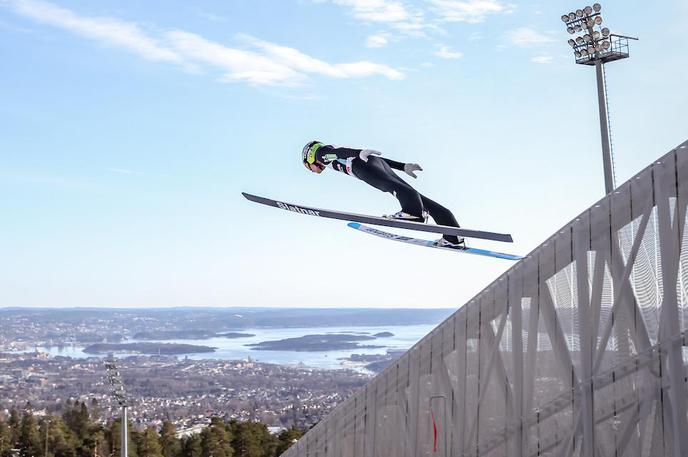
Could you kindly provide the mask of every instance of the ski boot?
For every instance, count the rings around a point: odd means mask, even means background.
[[[424,217],[418,217],[402,211],[397,211],[399,212],[389,215],[383,215],[382,217],[384,218],[398,220],[424,223],[427,221],[427,217],[423,216]]]
[[[438,247],[456,249],[463,250],[467,249],[464,237],[458,237],[458,243],[453,243],[449,241],[442,237],[434,242],[434,245]]]

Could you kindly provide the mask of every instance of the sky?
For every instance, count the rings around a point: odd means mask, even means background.
[[[524,255],[604,195],[594,69],[575,64],[561,15],[586,5],[565,1],[439,0],[386,0],[78,1],[0,0],[0,307],[148,306],[460,307],[513,264],[507,261],[441,251],[382,240],[347,228],[344,222],[309,217],[249,203],[241,195],[242,191],[310,206],[377,215],[398,211],[396,199],[331,169],[318,176],[307,171],[300,162],[301,147],[310,140],[382,151],[383,156],[424,167],[412,186],[451,209],[464,228],[513,233],[514,244],[469,240],[469,245]],[[617,184],[626,180],[687,138],[688,45],[684,47],[688,8],[684,0],[664,0],[659,9],[646,2],[613,0],[603,3],[602,15],[612,32],[640,38],[631,43],[631,58],[606,65]]]

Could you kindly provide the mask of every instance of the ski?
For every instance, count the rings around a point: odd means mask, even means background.
[[[507,242],[513,242],[512,235],[439,225],[427,224],[418,222],[404,221],[373,216],[365,215],[315,208],[287,203],[242,192],[242,195],[247,199],[253,202],[278,208],[296,213],[333,219],[349,221],[413,230],[465,237],[470,238],[477,238],[496,241]]]
[[[515,255],[474,248],[469,247],[464,249],[459,248],[443,247],[435,245],[434,241],[419,239],[390,233],[355,222],[350,222],[348,226],[362,232],[383,238],[415,245],[429,247],[437,249],[447,250],[459,253],[464,253],[491,257],[516,261],[522,259],[523,257]]]

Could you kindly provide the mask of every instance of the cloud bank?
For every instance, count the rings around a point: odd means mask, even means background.
[[[102,44],[126,50],[150,61],[161,62],[177,65],[189,71],[215,71],[220,73],[218,80],[224,82],[242,82],[254,85],[276,85],[293,86],[303,84],[308,78],[307,74],[336,78],[359,78],[375,76],[382,76],[394,81],[405,78],[402,72],[384,64],[367,61],[340,63],[329,63],[310,56],[296,49],[243,36],[244,40],[252,49],[240,49],[209,40],[198,34],[182,30],[155,31],[147,30],[138,24],[110,17],[84,16],[57,5],[39,0],[0,0],[0,5],[7,7],[19,15],[43,24],[55,27]],[[369,6],[367,0],[340,0],[355,8],[358,14],[371,20],[384,17],[406,18],[406,11],[395,4],[386,5],[381,9]]]

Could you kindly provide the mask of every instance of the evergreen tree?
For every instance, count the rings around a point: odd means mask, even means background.
[[[104,442],[104,431],[103,427],[88,420],[88,425],[86,429],[86,435],[79,440],[79,446],[77,450],[77,457],[93,457],[96,451],[96,446],[100,447],[103,440]]]
[[[136,433],[134,437],[136,444],[139,457],[162,457],[162,450],[159,441],[158,434],[154,428],[150,427],[140,433]]]
[[[48,416],[39,421],[38,428],[39,426],[38,436],[41,437],[41,444],[43,447],[42,451],[41,456],[54,457],[54,454],[49,442],[50,435],[49,433],[50,421],[50,417]]]
[[[108,442],[109,448],[108,455],[113,456],[117,456],[121,455],[121,420],[116,420],[111,423],[109,428],[106,431],[106,438]]]
[[[93,423],[90,419],[90,415],[87,407],[85,403],[76,401],[72,403],[69,399],[63,409],[62,420],[62,424],[69,435],[73,437],[75,457],[93,457],[97,439],[99,433],[102,434],[101,427]]]
[[[90,413],[93,418],[97,418],[100,417],[101,412],[99,408],[99,403],[97,399],[96,398],[92,398],[90,404]]]
[[[4,421],[2,417],[0,417],[0,457],[9,457],[9,451],[12,447],[12,434],[8,423]]]
[[[201,434],[193,434],[183,440],[182,445],[182,457],[202,457],[202,441]]]
[[[181,443],[176,437],[176,427],[170,421],[164,421],[161,428],[160,435],[160,441],[163,457],[180,457],[181,449]]]
[[[48,445],[49,453],[57,457],[76,457],[77,438],[60,417],[51,417],[43,422],[48,424]]]
[[[106,431],[106,437],[110,446],[110,451],[109,455],[116,456],[121,455],[121,419],[116,419]],[[137,457],[137,449],[133,438],[136,433],[130,421],[128,423],[128,453],[129,457]]]
[[[201,435],[202,453],[202,457],[233,457],[233,450],[231,446],[232,437],[228,427],[224,424],[220,418],[213,417],[209,426],[202,431]]]
[[[299,429],[295,428],[290,428],[283,431],[279,434],[277,447],[275,453],[278,456],[285,452],[288,448],[302,436],[303,436],[303,431]]]
[[[62,416],[65,423],[71,430],[76,435],[77,439],[81,442],[88,437],[89,432],[90,420],[88,410],[85,404],[80,402],[76,402],[71,406],[69,401]]]
[[[109,454],[110,445],[108,441],[106,428],[100,427],[94,436],[94,447],[92,457],[107,457],[111,454]]]
[[[10,435],[11,447],[15,447],[18,445],[20,433],[20,423],[21,421],[19,413],[16,409],[12,409],[10,413],[9,423],[10,431]]]
[[[130,452],[129,453],[130,456],[133,449],[138,457],[138,447],[142,440],[142,433],[138,429],[133,427],[131,422],[128,427],[128,434],[130,443],[128,448]]]
[[[22,416],[20,426],[18,448],[19,448],[21,457],[38,457],[44,454],[43,452],[41,440],[37,423],[30,409],[28,409]]]
[[[64,423],[59,417],[48,416],[40,421],[39,430],[39,434],[41,441],[42,451],[41,456],[47,455],[49,457],[75,457],[76,440],[72,432],[66,427]]]
[[[11,449],[18,448],[20,457],[118,457],[121,452],[121,422],[117,420],[104,427],[90,421],[88,409],[84,403],[70,402],[64,405],[63,417],[48,416],[38,421],[27,403],[27,410],[21,415],[14,409],[7,420],[0,415],[0,457],[15,457]],[[218,417],[212,417],[210,425],[199,434],[189,436],[181,440],[176,438],[176,428],[170,421],[163,422],[159,434],[153,426],[139,431],[129,422],[129,457],[276,457],[288,449],[305,432],[294,428],[283,431],[278,438],[270,434],[265,424],[257,422],[241,422],[233,421],[228,424]]]
[[[258,457],[273,456],[276,448],[276,443],[264,424],[257,422],[242,422],[232,421],[230,425],[233,435],[232,446],[235,452],[235,457]]]

